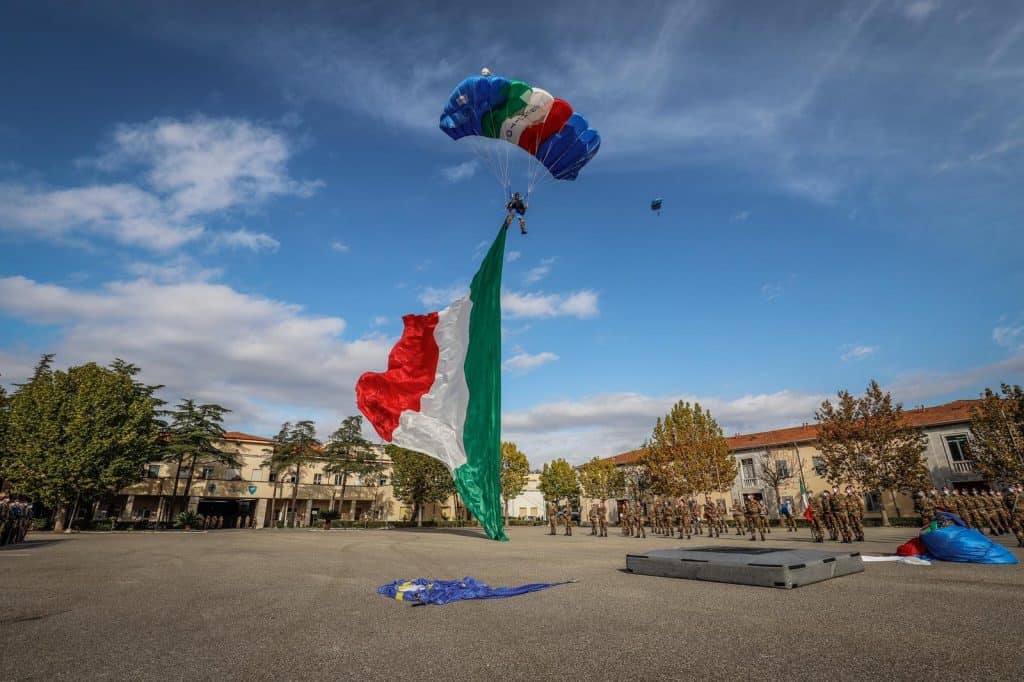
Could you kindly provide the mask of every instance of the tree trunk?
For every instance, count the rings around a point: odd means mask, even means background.
[[[65,517],[67,512],[66,507],[62,504],[58,504],[54,511],[54,525],[53,532],[62,532],[65,527]]]
[[[895,497],[895,490],[890,490],[891,497],[897,517],[903,516],[902,514]]]
[[[184,490],[184,494],[186,499],[186,507],[185,511],[187,511],[188,501],[191,496],[190,494],[194,473],[194,467],[197,459],[197,455],[194,455],[190,461],[189,473]],[[170,521],[173,525],[173,515],[174,511],[172,508],[171,513],[172,515]]]
[[[422,519],[423,507],[422,503],[418,503],[417,506],[418,511],[417,520],[417,527],[422,527]]]
[[[292,514],[291,527],[298,527],[297,520],[297,496],[300,470],[298,466],[296,466],[293,483],[292,508]]]
[[[891,527],[887,510],[882,500],[882,496],[879,491],[880,510],[881,516],[881,523],[883,527]]]
[[[178,487],[180,479],[180,470],[183,456],[179,456],[177,463],[174,485],[170,505],[166,512],[167,516],[166,522],[171,523],[173,519],[174,508],[176,504],[178,492]]]
[[[80,494],[76,495],[76,500],[72,510],[70,522],[67,524],[67,528],[63,531],[66,533],[71,533],[73,530],[74,521],[77,516],[77,512],[80,498]]]
[[[271,505],[270,508],[270,527],[276,529],[276,519],[275,512],[277,495],[278,485],[277,480],[273,481]]]
[[[344,507],[344,499],[347,486],[347,482],[348,472],[345,470],[342,474],[342,478],[341,499],[339,500],[338,509],[339,513],[341,513]],[[353,521],[356,519],[352,519]]]

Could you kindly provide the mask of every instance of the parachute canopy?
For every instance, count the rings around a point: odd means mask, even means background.
[[[650,207],[652,211],[660,212],[663,202],[663,198],[656,198],[651,201]]]
[[[484,69],[486,75],[466,77],[453,91],[440,118],[440,128],[454,140],[469,136],[481,136],[505,141],[528,152],[557,180],[574,180],[579,172],[598,152],[601,138],[597,131],[590,128],[586,118],[575,112],[569,103],[525,82],[492,75]]]

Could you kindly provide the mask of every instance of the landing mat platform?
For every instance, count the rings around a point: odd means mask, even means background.
[[[864,571],[859,552],[830,552],[806,549],[773,549],[761,547],[747,547],[725,546],[652,551],[644,554],[626,554],[627,570],[637,574],[790,589]]]

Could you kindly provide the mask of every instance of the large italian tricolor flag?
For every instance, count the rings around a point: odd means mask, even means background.
[[[436,457],[449,467],[461,498],[492,539],[508,540],[503,531],[500,494],[501,330],[500,297],[502,268],[507,229],[502,227],[472,281],[469,294],[438,313],[404,316],[404,333],[390,353],[386,372],[364,374],[356,384],[357,405],[385,442]]]

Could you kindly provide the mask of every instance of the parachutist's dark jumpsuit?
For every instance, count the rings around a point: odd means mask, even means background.
[[[524,215],[528,207],[521,198],[512,197],[505,207],[509,213],[506,219],[505,226],[507,227],[510,225],[515,213],[519,214],[519,225],[521,230],[521,234],[526,234]]]

